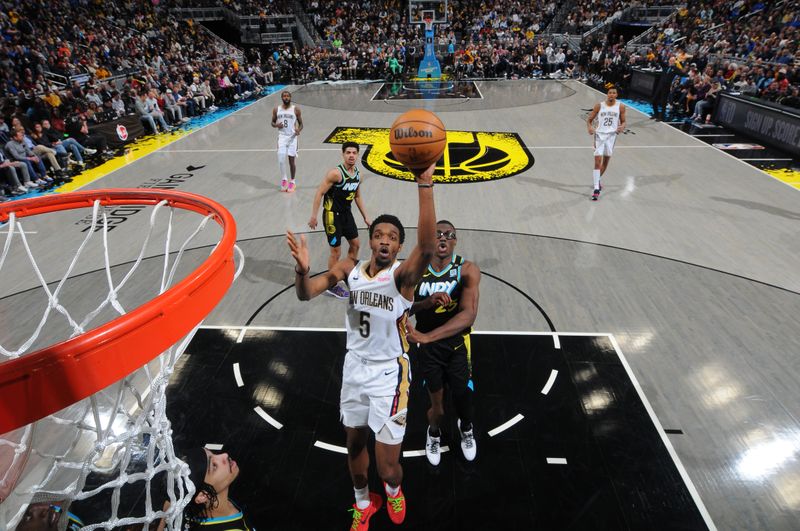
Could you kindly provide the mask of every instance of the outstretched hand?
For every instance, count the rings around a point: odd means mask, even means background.
[[[418,169],[413,169],[411,170],[415,177],[418,184],[432,184],[432,180],[433,176],[436,166],[436,162],[433,162],[428,168],[424,170]]]
[[[310,269],[309,260],[309,255],[307,243],[304,235],[300,236],[299,243],[295,236],[291,231],[287,230],[287,242],[292,256],[297,263],[296,270],[302,272],[306,272]]]

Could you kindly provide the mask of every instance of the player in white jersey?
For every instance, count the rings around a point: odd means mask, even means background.
[[[616,87],[612,86],[608,89],[606,100],[595,105],[587,120],[588,133],[594,136],[594,155],[593,188],[592,200],[597,200],[602,189],[601,176],[605,173],[612,154],[617,135],[626,129],[625,105],[617,101],[618,94]],[[593,125],[597,117],[597,128]]]
[[[282,104],[277,106],[273,109],[271,125],[278,130],[277,154],[281,179],[281,191],[291,192],[295,191],[295,182],[296,168],[295,159],[297,155],[298,137],[303,128],[303,123],[300,108],[291,102],[291,94],[288,90],[281,93]]]
[[[403,263],[396,261],[405,237],[403,226],[395,216],[384,214],[375,218],[369,228],[369,244],[372,257],[367,261],[357,261],[349,255],[327,271],[313,277],[309,276],[309,254],[305,238],[301,236],[299,242],[291,232],[287,232],[287,242],[296,264],[295,292],[300,300],[309,300],[346,279],[350,292],[346,316],[347,352],[344,363],[340,403],[341,415],[347,438],[348,464],[357,500],[353,508],[353,530],[368,530],[369,519],[382,505],[382,497],[368,490],[369,456],[367,446],[370,430],[375,433],[375,454],[378,473],[384,483],[390,520],[397,524],[403,521],[406,510],[405,500],[400,486],[403,472],[399,461],[406,422],[410,371],[405,323],[414,298],[414,290],[433,257],[436,244],[432,177],[435,164],[417,176],[419,203],[417,243]]]

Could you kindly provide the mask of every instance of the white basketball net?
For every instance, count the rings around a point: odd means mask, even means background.
[[[0,529],[14,530],[31,502],[59,503],[65,510],[72,502],[92,504],[94,514],[80,514],[86,530],[107,529],[133,524],[146,529],[149,523],[164,519],[168,529],[181,530],[182,512],[196,490],[188,479],[189,467],[176,456],[172,443],[170,422],[166,415],[165,391],[176,362],[193,336],[196,328],[179,342],[127,377],[85,399],[41,420],[0,436]],[[120,315],[127,313],[118,297],[145,257],[159,212],[167,203],[166,199],[152,208],[148,230],[137,258],[117,284],[112,279],[108,240],[109,226],[107,213],[98,200],[93,203],[91,227],[54,290],[48,286],[33,255],[22,224],[12,213],[7,226],[8,232],[0,259],[0,277],[13,240],[19,240],[49,301],[34,333],[17,348],[0,344],[0,362],[24,355],[50,320],[61,318],[68,323],[72,338],[92,328],[95,318],[110,307]],[[94,234],[102,235],[108,294],[99,305],[82,318],[75,316],[59,302],[59,295]],[[169,207],[168,225],[164,235],[163,262],[158,293],[163,293],[172,285],[178,265],[187,247],[213,218],[206,216],[175,252],[171,247],[174,208]],[[139,501],[134,516],[126,505],[125,495],[134,491]],[[59,528],[65,528],[67,518],[62,515]],[[244,262],[237,247],[239,255],[239,273]],[[169,501],[169,507],[164,510],[164,501]]]

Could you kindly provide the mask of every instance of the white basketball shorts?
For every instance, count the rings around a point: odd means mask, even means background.
[[[617,134],[615,133],[596,133],[594,145],[595,149],[594,154],[596,156],[611,156],[613,152],[613,148],[616,140]]]
[[[411,381],[410,364],[407,353],[393,360],[383,361],[369,361],[349,351],[344,360],[340,405],[341,419],[345,427],[369,427],[376,435],[376,440],[388,444],[401,444],[405,433],[408,405],[409,388]]]
[[[277,151],[278,155],[287,155],[291,157],[297,157],[298,135],[288,135],[278,134],[278,144]]]

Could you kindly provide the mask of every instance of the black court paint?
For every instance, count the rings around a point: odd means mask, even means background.
[[[452,416],[444,428],[444,441],[451,449],[435,469],[422,457],[405,457],[403,489],[408,502],[408,517],[402,528],[418,530],[571,529],[708,529],[701,513],[608,337],[604,336],[560,336],[561,349],[554,349],[552,335],[473,335],[473,352],[478,458],[470,464],[461,457]],[[177,448],[218,442],[239,464],[241,473],[230,494],[242,506],[255,528],[316,530],[348,528],[353,495],[344,455],[313,446],[316,440],[344,447],[344,433],[339,421],[338,404],[345,344],[344,333],[336,331],[248,330],[241,343],[235,343],[241,329],[200,329],[178,365],[168,391],[168,409]],[[412,382],[408,429],[402,450],[423,449],[428,398],[418,379]],[[371,529],[394,529],[383,509],[371,520]],[[521,413],[524,419],[491,438],[488,432]],[[284,426],[278,431],[253,410],[260,407]],[[554,368],[559,376],[546,396],[540,392]],[[370,490],[382,492],[372,461]],[[232,364],[239,363],[244,386],[237,387]],[[567,464],[548,464],[547,458],[566,458]]]
[[[482,99],[482,95],[473,81],[452,81],[442,80],[420,81],[398,81],[383,83],[379,90],[374,94],[372,100],[429,100],[452,99]]]

